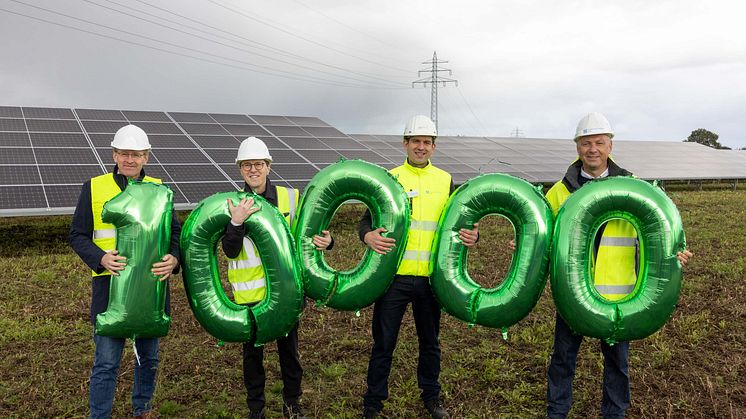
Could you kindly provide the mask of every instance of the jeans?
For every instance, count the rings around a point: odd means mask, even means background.
[[[573,334],[570,328],[557,313],[554,341],[554,348],[548,370],[547,401],[547,417],[552,418],[566,418],[570,410],[572,402],[572,384],[575,372],[577,355],[583,336]],[[628,368],[628,360],[629,342],[618,342],[612,346],[602,340],[600,344],[604,359],[603,397],[601,411],[604,418],[624,418],[625,410],[629,407],[631,398]]]
[[[91,372],[89,400],[90,418],[106,418],[110,417],[114,399],[118,371],[126,339],[94,335],[95,351],[94,365]],[[155,381],[158,363],[159,338],[136,339],[136,346],[140,361],[140,365],[135,361],[134,381],[132,391],[132,402],[134,415],[139,415],[152,410],[151,400],[155,387]]]
[[[421,390],[421,397],[424,403],[439,399],[441,387],[438,381],[440,370],[441,355],[438,338],[440,325],[440,307],[433,294],[427,277],[403,276],[396,275],[386,294],[375,303],[372,324],[373,345],[367,373],[367,391],[364,396],[364,407],[378,411],[382,410],[384,400],[388,398],[388,383],[394,350],[396,345],[403,316],[409,303],[411,302],[419,344],[419,355],[417,373],[418,385]]]
[[[285,404],[293,404],[298,402],[302,393],[301,384],[303,370],[300,363],[298,347],[298,323],[286,336],[277,340],[277,344],[281,374],[283,382],[283,397]],[[255,347],[253,343],[243,343],[243,368],[244,382],[247,392],[247,405],[251,411],[259,411],[265,406],[265,397],[264,393],[265,383],[265,370],[263,364],[263,358],[264,346]]]

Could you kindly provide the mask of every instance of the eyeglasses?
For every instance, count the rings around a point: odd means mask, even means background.
[[[240,163],[240,168],[244,170],[250,171],[252,167],[257,171],[261,171],[266,166],[266,162],[262,161],[252,163],[248,161],[244,161]]]
[[[142,153],[142,152],[138,153],[136,152],[127,152],[117,151],[116,153],[120,156],[126,159],[130,159],[137,160],[143,159],[146,155],[146,153]]]

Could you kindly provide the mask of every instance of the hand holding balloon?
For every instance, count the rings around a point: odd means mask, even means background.
[[[160,276],[159,280],[162,281],[166,280],[171,274],[178,264],[178,259],[174,256],[170,254],[166,254],[162,260],[153,264],[151,271],[154,275]]]
[[[693,253],[685,249],[683,252],[679,252],[677,253],[677,257],[679,260],[682,266],[685,266],[688,262],[688,261],[693,255]]]
[[[387,232],[386,228],[380,227],[365,234],[364,241],[371,249],[380,254],[385,254],[389,252],[395,245],[395,239],[385,237],[380,234],[383,232]]]
[[[317,250],[322,251],[327,249],[332,243],[332,239],[329,230],[322,230],[322,236],[316,235],[313,236],[313,243]]]
[[[473,223],[473,229],[470,230],[462,228],[459,231],[459,237],[465,247],[471,247],[475,245],[477,241],[479,236],[478,231],[478,223]]]
[[[118,276],[120,271],[124,269],[126,265],[126,257],[119,255],[117,249],[109,252],[105,253],[100,262],[100,265],[110,272],[114,276]]]
[[[231,216],[231,221],[235,224],[243,224],[248,217],[257,212],[261,208],[257,207],[253,207],[254,201],[252,198],[243,198],[235,207],[232,202],[228,197],[227,201],[229,209]]]

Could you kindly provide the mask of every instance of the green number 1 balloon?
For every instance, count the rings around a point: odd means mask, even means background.
[[[104,336],[127,338],[148,338],[165,336],[168,331],[171,318],[165,314],[166,281],[160,281],[158,277],[151,272],[152,265],[163,258],[169,251],[171,230],[173,191],[167,186],[161,184],[133,182],[123,191],[105,204],[102,213],[102,220],[116,226],[116,248],[119,254],[126,257],[126,267],[116,276],[112,276],[107,310],[96,317],[96,334]]]

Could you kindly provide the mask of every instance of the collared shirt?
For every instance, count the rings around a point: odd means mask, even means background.
[[[609,174],[609,170],[607,166],[607,168],[602,174],[597,177],[593,177],[592,175],[588,173],[581,167],[580,174],[583,177],[587,179],[594,179],[607,177]]]

